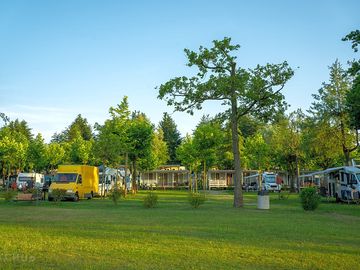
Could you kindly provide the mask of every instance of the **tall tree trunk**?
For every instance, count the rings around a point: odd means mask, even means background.
[[[198,190],[198,186],[197,177],[197,172],[194,172],[195,187],[195,191],[197,194]]]
[[[295,173],[293,165],[293,163],[292,161],[289,165],[288,170],[288,172],[290,176],[290,192],[296,192],[295,185]]]
[[[346,138],[345,125],[341,120],[340,125],[341,132],[342,138],[342,148],[344,156],[344,160],[345,166],[351,166],[352,164],[351,165],[350,153],[354,151],[358,148],[359,144],[358,137],[358,132],[356,129],[356,146],[352,148],[348,148],[346,144]]]
[[[137,191],[137,170],[136,157],[133,162],[133,166],[132,181],[132,191],[135,195]]]
[[[234,167],[235,171],[234,180],[234,199],[233,206],[237,208],[242,207],[243,207],[243,196],[241,188],[242,176],[241,162],[240,158],[239,143],[238,127],[237,110],[237,102],[235,94],[234,95],[231,100],[231,119],[232,141],[232,147],[234,158]]]
[[[350,153],[349,148],[348,150],[345,146],[343,149],[343,151],[345,159],[345,166],[351,166]]]
[[[102,192],[101,196],[104,200],[105,196],[105,191],[106,185],[105,180],[106,182],[105,167],[105,161],[103,161],[103,166],[102,181]]]
[[[128,164],[128,154],[126,151],[125,158],[125,171],[124,178],[125,176],[124,183],[124,197],[128,196],[127,195],[127,180],[128,174],[127,176]]]
[[[206,189],[206,162],[204,159],[204,164],[203,179],[203,190],[205,193]]]
[[[300,181],[299,177],[300,175],[300,171],[298,159],[298,157],[296,154],[296,178],[297,188],[297,192],[300,193]]]
[[[190,175],[190,179],[188,179],[189,189],[192,193],[193,189],[192,181],[193,179],[192,180],[191,168],[191,164],[189,167],[189,172],[190,172],[188,176],[189,177]]]

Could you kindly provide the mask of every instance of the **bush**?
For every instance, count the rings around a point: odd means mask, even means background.
[[[125,198],[125,194],[123,189],[116,187],[114,188],[110,191],[109,196],[116,206],[118,202],[120,200],[121,196],[124,196]]]
[[[189,196],[189,201],[192,207],[195,208],[199,208],[200,206],[200,205],[204,204],[205,200],[206,200],[204,195],[199,193],[193,192],[191,192]]]
[[[318,206],[320,202],[320,196],[317,192],[316,188],[309,187],[304,189],[303,189],[300,194],[300,198],[303,209],[307,211],[311,211],[315,210]]]
[[[9,190],[4,191],[3,196],[4,200],[8,202],[13,200],[17,194],[17,193],[18,192],[11,189],[7,189]]]
[[[65,199],[66,190],[64,189],[53,189],[52,192],[52,196],[54,200],[54,201],[59,202],[60,202],[60,201]]]
[[[148,192],[146,197],[144,199],[143,204],[144,202],[144,207],[147,208],[153,208],[157,205],[158,199],[158,198],[157,194],[151,191],[149,192]]]

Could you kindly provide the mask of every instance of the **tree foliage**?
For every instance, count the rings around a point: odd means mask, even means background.
[[[46,151],[47,151],[45,142],[41,134],[39,133],[35,138],[35,139],[30,142],[27,150],[27,154],[26,157],[29,170],[33,170],[38,172],[43,171],[47,168],[48,161],[46,157]]]
[[[177,126],[174,121],[169,114],[165,112],[162,119],[159,124],[159,128],[161,128],[163,132],[163,139],[166,143],[167,144],[169,160],[166,161],[170,164],[174,164],[178,163],[178,161],[176,157],[176,150],[179,145],[180,145],[181,141],[181,137],[180,133],[177,129]]]
[[[86,141],[90,141],[93,138],[92,129],[91,125],[88,124],[87,119],[82,117],[80,113],[75,119],[65,130],[60,133],[55,133],[52,138],[53,143],[54,142],[69,142],[75,140],[73,139],[77,139],[79,134],[82,138],[82,139]]]
[[[58,165],[65,163],[66,157],[65,149],[64,148],[62,144],[55,142],[53,142],[48,145],[46,153],[47,160],[49,169],[52,169],[50,170],[57,168]]]
[[[133,188],[136,192],[137,186],[137,179],[138,171],[153,169],[150,167],[149,169],[149,164],[148,160],[152,158],[151,157],[152,144],[154,133],[154,127],[144,114],[140,113],[135,113],[132,118],[128,131],[129,158],[131,162],[132,176],[133,184]]]
[[[312,113],[313,117],[319,121],[325,121],[340,131],[340,132],[328,134],[328,136],[337,136],[337,138],[341,144],[344,157],[344,163],[350,166],[350,155],[358,146],[358,141],[357,137],[358,133],[351,129],[350,122],[350,116],[347,108],[346,99],[351,87],[351,82],[345,71],[337,60],[330,68],[330,78],[328,83],[323,83],[323,87],[319,89],[318,94],[314,94],[313,96],[315,100],[311,106],[309,112]]]
[[[163,84],[159,88],[159,98],[165,100],[169,106],[173,106],[176,111],[181,111],[193,114],[193,111],[201,109],[204,102],[210,100],[215,100],[219,101],[226,106],[229,113],[228,119],[231,119],[232,141],[234,160],[235,176],[234,207],[240,207],[244,204],[241,189],[241,179],[242,175],[241,162],[239,150],[238,121],[239,117],[250,114],[267,118],[279,111],[283,111],[285,107],[284,98],[280,91],[288,80],[292,77],[293,71],[286,62],[277,65],[267,64],[264,66],[257,65],[254,69],[245,69],[237,66],[236,57],[234,54],[240,47],[239,45],[232,45],[230,37],[222,40],[218,41],[213,41],[213,47],[209,49],[201,46],[198,53],[185,48],[189,68],[190,67],[196,67],[197,71],[196,75],[192,77],[183,76],[172,79]]]
[[[128,105],[128,99],[125,95],[123,99],[116,107],[110,107],[109,111],[110,119],[107,119],[103,125],[96,124],[96,128],[98,133],[95,139],[94,152],[98,164],[105,163],[115,167],[119,165],[122,160],[124,159],[124,155],[129,151],[128,142],[128,130],[130,123],[130,113]]]
[[[169,155],[167,143],[164,140],[164,134],[162,129],[158,128],[154,133],[153,139],[151,145],[151,158],[148,160],[152,163],[145,167],[152,168],[156,168],[166,163],[169,159]]]
[[[347,106],[349,113],[350,119],[350,123],[353,128],[359,130],[360,128],[360,60],[355,60],[355,59],[350,62],[351,66],[348,70],[348,74],[350,74],[353,78],[351,90],[348,93],[346,99]],[[360,33],[359,29],[354,31],[350,32],[347,36],[342,39],[345,41],[351,41],[354,52],[358,52],[358,47],[360,43]]]

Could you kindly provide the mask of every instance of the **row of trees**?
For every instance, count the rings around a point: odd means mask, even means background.
[[[227,120],[231,129],[231,139],[233,159],[233,166],[235,173],[234,207],[243,207],[243,198],[241,189],[242,171],[245,167],[246,157],[241,151],[241,144],[240,121],[245,118],[255,118],[266,123],[277,118],[282,115],[287,107],[281,92],[287,81],[291,79],[294,73],[287,63],[259,65],[252,69],[245,69],[238,66],[237,59],[235,55],[240,46],[231,44],[231,38],[225,38],[219,41],[214,40],[212,48],[200,47],[198,52],[185,49],[189,67],[196,67],[195,76],[189,77],[183,76],[174,78],[166,82],[159,87],[159,98],[164,100],[177,111],[187,112],[193,114],[194,110],[201,109],[204,102],[211,100],[220,101],[222,105],[227,106],[227,110],[219,116]],[[357,149],[358,145],[357,131],[359,127],[359,96],[359,61],[354,60],[351,64],[351,68],[347,71],[343,70],[340,64],[336,61],[330,69],[330,78],[329,83],[324,83],[318,94],[314,95],[314,101],[309,111],[311,117],[305,117],[301,111],[294,113],[286,119],[276,122],[272,131],[285,132],[276,139],[288,148],[284,149],[287,154],[284,161],[292,171],[298,171],[302,156],[304,156],[301,146],[303,142],[302,128],[311,127],[310,132],[314,132],[315,138],[322,133],[334,143],[332,151],[336,152],[338,143],[345,157],[345,164],[349,164],[351,154]],[[360,40],[359,30],[355,30],[348,35],[344,39],[352,42],[353,49],[357,51]],[[324,153],[322,148],[317,150],[321,160],[328,153]],[[256,140],[260,141],[264,139],[265,134],[257,134]],[[265,151],[266,147],[252,149]],[[310,150],[316,154],[316,147]],[[280,158],[284,152],[279,152],[278,158]],[[333,163],[332,158],[325,163]],[[312,141],[314,138],[310,136],[308,140]],[[270,151],[276,151],[273,146]],[[187,141],[192,141],[189,137]]]
[[[121,164],[128,164],[135,181],[138,170],[147,170],[155,168],[162,164],[177,162],[175,150],[181,141],[180,134],[173,119],[166,113],[156,129],[144,113],[129,111],[127,97],[124,97],[120,104],[109,109],[109,117],[103,125],[95,124],[94,128],[80,115],[62,132],[54,134],[50,143],[46,144],[40,133],[35,138],[26,121],[15,120],[11,121],[2,113],[4,125],[0,130],[0,167],[3,178],[7,175],[20,171],[49,171],[56,168],[60,164],[83,164],[112,166],[116,167]]]
[[[204,116],[192,134],[182,139],[170,114],[165,113],[157,129],[142,112],[129,112],[127,97],[120,104],[109,109],[109,118],[102,124],[95,124],[94,130],[80,114],[69,127],[53,136],[51,143],[46,144],[39,133],[34,139],[25,121],[10,121],[4,114],[0,114],[1,119],[6,123],[0,130],[0,168],[4,174],[12,170],[36,170],[51,169],[62,163],[76,163],[115,166],[122,164],[129,164],[135,181],[138,171],[151,169],[165,163],[182,163],[192,171],[201,172],[213,166],[225,169],[235,169],[235,186],[234,207],[242,207],[242,197],[240,185],[243,169],[280,169],[290,171],[294,180],[300,169],[312,170],[350,163],[350,159],[358,156],[358,130],[360,126],[360,75],[359,60],[353,60],[349,69],[345,70],[337,60],[331,67],[329,79],[314,96],[314,101],[307,112],[299,110],[285,115],[287,105],[281,92],[286,83],[293,76],[293,71],[286,63],[257,66],[253,69],[244,69],[237,66],[236,58],[233,54],[239,49],[239,45],[232,45],[229,37],[221,41],[215,41],[211,49],[200,47],[199,52],[185,50],[189,67],[197,67],[197,74],[192,77],[177,77],[159,86],[159,98],[165,100],[178,111],[185,111],[192,114],[195,109],[201,109],[203,103],[208,100],[218,100],[228,108],[213,118]],[[353,49],[357,53],[360,35],[358,30],[350,33],[343,39],[352,42]]]

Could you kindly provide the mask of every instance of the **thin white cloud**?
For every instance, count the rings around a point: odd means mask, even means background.
[[[69,110],[62,108],[50,107],[40,106],[22,105],[15,105],[15,108],[19,108],[20,109],[32,111],[53,112],[66,112]]]

